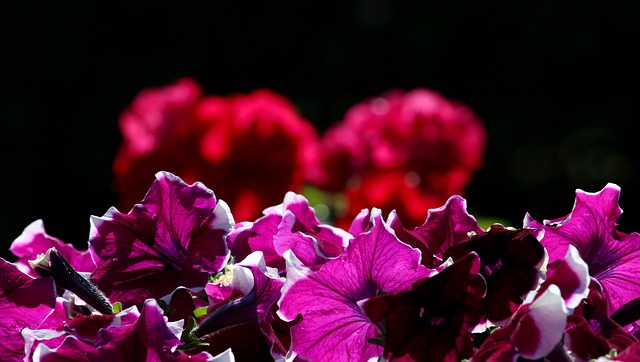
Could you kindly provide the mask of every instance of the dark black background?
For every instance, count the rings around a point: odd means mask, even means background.
[[[290,98],[321,131],[341,117],[349,106],[392,88],[428,87],[471,106],[486,123],[489,135],[485,166],[467,190],[469,209],[474,215],[499,216],[518,226],[527,210],[537,219],[561,217],[571,211],[576,187],[595,192],[611,181],[622,186],[622,231],[640,231],[639,151],[635,125],[639,120],[639,85],[640,3],[633,1],[531,1],[517,2],[373,0],[339,1],[201,1],[148,1],[116,5],[111,2],[73,1],[63,2],[5,2],[0,8],[0,174],[0,255],[31,221],[42,218],[49,234],[86,247],[90,215],[101,215],[117,200],[110,189],[112,162],[120,140],[116,122],[119,114],[142,88],[167,84],[182,76],[192,76],[202,84],[207,93],[226,94],[268,87]]]

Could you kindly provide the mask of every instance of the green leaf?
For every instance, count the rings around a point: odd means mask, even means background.
[[[194,310],[193,314],[195,318],[198,318],[206,315],[208,308],[209,307],[202,307]]]
[[[117,302],[115,303],[114,303],[112,308],[114,313],[114,314],[118,313],[122,311],[122,304],[121,302]]]
[[[491,225],[496,224],[500,224],[506,227],[511,225],[511,223],[505,219],[504,219],[497,217],[477,217],[476,215],[476,219],[479,225],[483,230],[487,230]]]

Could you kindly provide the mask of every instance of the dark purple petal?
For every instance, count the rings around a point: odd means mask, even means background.
[[[575,202],[572,212],[566,217],[553,220],[546,220],[541,224],[528,215],[525,218],[525,225],[542,228],[546,231],[541,242],[548,250],[550,262],[563,258],[570,244],[575,246],[583,260],[588,264],[590,275],[601,283],[604,289],[604,295],[609,302],[609,315],[626,303],[640,296],[640,280],[637,276],[637,272],[640,268],[640,233],[625,234],[616,230],[617,220],[622,212],[618,204],[620,189],[617,185],[609,184],[597,193],[588,193],[577,189]]]
[[[528,293],[538,287],[543,273],[540,269],[545,265],[546,259],[545,249],[536,238],[540,230],[528,229],[516,230],[497,224],[493,224],[488,231],[472,236],[469,241],[459,243],[448,248],[443,255],[444,260],[450,257],[455,261],[471,252],[476,252],[480,257],[482,264],[481,273],[486,280],[488,287],[487,296],[484,300],[486,319],[492,323],[498,325],[504,324],[521,304]]]
[[[411,290],[395,294],[376,296],[362,303],[362,307],[371,320],[377,324],[383,326],[384,354],[389,360],[434,361],[458,361],[471,355],[471,343],[469,331],[478,321],[478,304],[486,294],[486,283],[479,273],[481,264],[477,254],[470,253],[436,275],[416,282]]]
[[[51,278],[34,279],[19,271],[15,266],[0,257],[0,341],[0,360],[4,361],[21,360],[25,356],[24,348],[25,342],[20,332],[23,328],[37,329],[42,323],[53,311],[56,304],[56,294],[54,282]]]
[[[388,223],[400,240],[422,251],[423,257],[422,264],[430,268],[437,267],[442,261],[442,255],[447,248],[462,242],[468,240],[470,236],[476,233],[483,233],[474,217],[468,214],[466,208],[466,200],[459,196],[452,196],[447,201],[445,205],[439,208],[429,210],[427,218],[423,225],[419,226],[411,231],[405,229],[395,212],[392,212],[389,217]]]
[[[568,319],[567,327],[565,332],[564,341],[565,346],[570,350],[577,361],[588,361],[606,355],[613,349],[621,351],[635,343],[637,339],[627,332],[619,325],[607,316],[607,302],[602,296],[594,281],[593,281],[587,298],[583,300]]]
[[[301,277],[289,287],[283,290],[283,296],[279,302],[280,309],[278,313],[283,320],[290,321],[302,314],[302,321],[291,329],[293,352],[304,358],[321,361],[330,360],[361,360],[380,355],[382,348],[366,342],[373,337],[377,330],[358,306],[359,301],[373,297],[381,293],[395,293],[409,288],[414,281],[432,274],[430,270],[419,264],[420,252],[400,242],[382,220],[380,210],[374,209],[371,214],[371,229],[352,240],[347,252],[337,259],[331,260],[322,266],[318,272]]]
[[[114,302],[121,302],[125,308],[132,305],[141,305],[146,298],[162,298],[180,286],[189,288],[204,287],[210,274],[216,273],[226,264],[228,257],[225,237],[232,228],[233,220],[225,203],[216,199],[213,192],[200,183],[189,185],[170,173],[160,172],[142,203],[137,205],[127,214],[123,214],[112,208],[101,218],[93,217],[89,243],[93,257],[98,266],[90,278]]]

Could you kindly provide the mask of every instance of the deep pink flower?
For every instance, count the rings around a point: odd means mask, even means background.
[[[589,278],[586,263],[581,259],[576,249],[572,246],[568,248],[564,259],[558,261],[550,272],[550,276],[535,293],[531,294],[525,302],[511,318],[507,324],[495,331],[485,340],[471,360],[476,361],[516,361],[519,356],[528,359],[538,359],[551,355],[559,355],[557,360],[566,360],[567,356],[561,344],[567,322],[567,318],[575,308],[587,294]],[[555,357],[548,359],[556,361]]]
[[[163,170],[171,172],[181,177],[188,183],[197,182],[200,175],[198,157],[199,153],[198,144],[200,136],[194,130],[193,112],[197,102],[201,99],[202,89],[193,79],[183,78],[168,86],[146,89],[140,92],[119,118],[119,127],[123,138],[116,158],[113,164],[114,182],[113,187],[120,197],[120,208],[124,210],[129,209],[143,198],[156,172]]]
[[[121,302],[125,308],[134,305],[141,306],[146,298],[161,298],[181,286],[189,288],[205,287],[210,274],[214,274],[226,264],[229,254],[224,238],[232,228],[233,219],[225,203],[216,199],[214,193],[199,182],[189,186],[179,178],[169,173],[160,172],[143,201],[135,206],[128,214],[123,214],[112,208],[102,217],[92,217],[89,246],[97,266],[90,279],[109,297],[112,303]]]
[[[448,248],[443,255],[443,259],[451,258],[455,261],[471,252],[477,253],[482,263],[481,275],[487,280],[487,296],[482,302],[487,320],[493,324],[500,325],[505,323],[520,306],[529,292],[536,289],[544,275],[541,269],[546,266],[546,255],[543,247],[538,240],[540,230],[530,229],[508,229],[501,225],[494,223],[487,232],[483,232],[473,236],[467,241],[459,243]]]
[[[640,268],[640,234],[636,233],[628,234],[616,231],[617,221],[622,211],[618,205],[620,189],[617,185],[609,184],[597,193],[588,193],[577,189],[575,202],[572,212],[565,217],[552,220],[545,220],[541,223],[536,221],[528,214],[525,218],[525,226],[545,229],[545,234],[541,241],[548,251],[550,263],[564,257],[570,244],[575,246],[581,257],[589,266],[589,274],[603,286],[603,295],[609,303],[608,309],[610,315],[626,303],[640,296],[640,280],[637,273]]]
[[[317,141],[316,131],[308,121],[301,117],[292,103],[284,97],[268,90],[259,90],[246,94],[236,94],[224,97],[218,96],[203,97],[201,88],[195,81],[185,78],[165,87],[143,90],[120,116],[120,129],[123,135],[123,141],[113,167],[115,176],[114,187],[121,197],[120,208],[127,209],[143,197],[152,175],[159,170],[170,171],[190,183],[200,181],[216,190],[217,194],[229,202],[232,211],[239,221],[255,220],[262,210],[279,202],[287,191],[301,191],[307,171],[312,162],[312,148]]]
[[[269,90],[261,89],[245,95],[239,94],[223,97],[210,96],[202,99],[195,110],[198,123],[204,129],[203,136],[199,143],[201,155],[205,158],[200,177],[201,181],[215,188],[217,193],[229,202],[232,211],[237,220],[244,221],[254,220],[259,217],[262,210],[281,201],[282,196],[288,191],[302,191],[307,171],[312,163],[312,151],[317,141],[317,135],[314,127],[297,113],[295,106],[286,98]]]
[[[408,289],[414,281],[432,275],[432,271],[419,264],[420,252],[399,241],[383,221],[379,210],[374,209],[371,213],[371,229],[352,240],[346,252],[338,258],[328,261],[316,272],[297,279],[291,285],[283,287],[283,295],[279,303],[280,309],[278,313],[284,320],[291,321],[301,314],[302,320],[291,328],[292,342],[291,346],[293,353],[310,360],[319,361],[333,361],[345,359],[356,360],[363,360],[380,355],[383,349],[366,341],[377,333],[377,328],[366,316],[357,303],[383,293],[396,293]],[[291,270],[287,270],[288,278],[293,275]]]
[[[229,235],[229,245],[232,255],[238,259],[242,259],[251,252],[258,251],[263,252],[268,265],[277,269],[282,273],[285,269],[285,262],[282,256],[287,250],[291,250],[300,261],[307,267],[318,267],[329,259],[336,258],[344,252],[349,242],[354,236],[338,228],[321,223],[316,217],[315,212],[305,197],[289,191],[285,196],[283,203],[266,209],[263,217],[252,223],[246,222],[236,227]]]
[[[376,296],[362,303],[362,308],[370,319],[381,327],[384,346],[384,356],[390,360],[405,361],[450,361],[457,362],[470,356],[473,350],[469,331],[479,322],[478,306],[486,292],[487,286],[483,277],[479,274],[481,267],[480,259],[477,254],[471,252],[434,276],[417,281],[411,290],[393,294]]]
[[[0,257],[0,341],[0,360],[5,361],[23,360],[24,354],[24,348],[25,342],[20,333],[23,328],[36,329],[41,325],[47,316],[53,312],[56,302],[56,295],[54,283],[51,278],[34,279],[18,270],[15,266]]]
[[[24,229],[23,233],[17,238],[13,242],[10,247],[10,251],[19,258],[16,265],[20,270],[36,278],[38,274],[34,272],[28,262],[30,260],[35,260],[39,254],[43,254],[53,247],[63,256],[76,271],[90,273],[95,269],[95,265],[88,250],[78,251],[73,245],[46,234],[42,220],[36,220]]]
[[[482,166],[486,134],[485,128],[474,113],[464,105],[449,101],[436,92],[424,89],[416,89],[408,92],[396,90],[360,103],[349,110],[343,120],[325,133],[318,148],[319,162],[311,177],[312,182],[325,190],[346,193],[349,204],[349,211],[345,218],[350,221],[363,207],[382,207],[387,212],[397,208],[399,216],[413,227],[423,222],[428,209],[438,207],[454,194],[462,194],[471,177]]]

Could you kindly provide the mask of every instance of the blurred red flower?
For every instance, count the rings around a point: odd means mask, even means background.
[[[120,195],[120,208],[126,210],[142,199],[156,172],[161,170],[173,172],[189,184],[199,180],[215,191],[216,196],[229,204],[236,221],[253,220],[259,217],[263,209],[281,202],[287,191],[301,191],[304,184],[306,169],[310,163],[311,152],[317,141],[317,134],[313,126],[298,114],[293,104],[282,96],[268,90],[257,90],[251,93],[226,96],[204,96],[201,88],[194,80],[183,78],[168,86],[142,90],[120,117],[119,124],[123,140],[113,166],[115,191]]]
[[[455,194],[462,195],[473,175],[482,165],[486,139],[485,127],[471,109],[464,105],[450,101],[434,91],[423,89],[416,89],[408,92],[395,90],[378,97],[367,100],[351,108],[342,121],[328,130],[320,141],[317,166],[311,173],[311,182],[326,191],[343,192],[346,196],[348,204],[346,215],[342,215],[343,220],[349,222],[362,208],[378,207],[387,212],[396,209],[401,219],[409,225],[420,225],[426,218],[428,209],[442,206],[450,196]]]

